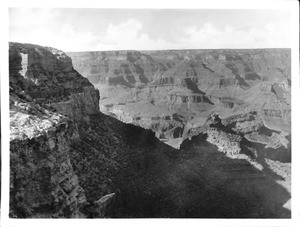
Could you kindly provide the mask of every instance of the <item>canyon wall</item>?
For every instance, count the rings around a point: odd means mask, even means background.
[[[158,84],[172,84],[181,82],[180,78],[194,78],[193,82],[200,82],[212,83],[215,77],[215,83],[221,86],[226,86],[234,84],[238,84],[247,87],[252,86],[255,80],[272,80],[276,81],[279,78],[286,78],[290,79],[290,49],[255,49],[251,50],[175,50],[153,51],[112,51],[78,52],[72,52],[66,53],[73,59],[74,68],[83,75],[91,80],[93,84],[110,82],[115,76],[119,81],[115,80],[114,84],[121,84],[125,82],[134,86],[151,83],[155,81]],[[138,79],[142,74],[147,80]],[[224,75],[224,79],[219,77]],[[205,79],[208,75],[210,78]]]
[[[219,112],[222,118],[249,110],[264,112],[264,121],[267,126],[277,130],[282,128],[288,132],[290,125],[290,100],[291,74],[290,63],[291,55],[289,49],[270,49],[226,50],[220,50],[174,50],[152,51],[106,51],[84,52],[71,52],[67,54],[73,59],[74,68],[87,78],[100,90],[101,94],[100,104],[105,112],[125,122],[134,123],[143,127],[154,129],[156,135],[165,138],[172,139],[178,136],[162,131],[167,127],[162,127],[158,132],[157,122],[142,124],[149,119],[148,112],[157,118],[170,117],[174,114],[179,114],[185,124],[198,117],[207,118],[211,112]],[[181,123],[174,120],[169,122],[169,128]],[[279,118],[284,120],[282,124],[278,123]],[[162,119],[161,125],[167,125]],[[137,121],[127,119],[142,119]]]

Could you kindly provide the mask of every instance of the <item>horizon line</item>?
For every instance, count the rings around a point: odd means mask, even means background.
[[[213,50],[263,50],[270,49],[268,50],[275,49],[287,49],[291,50],[293,48],[291,47],[257,47],[253,48],[194,48],[174,49],[130,49],[124,49],[106,50],[91,50],[75,51],[67,51],[60,49],[58,49],[66,53],[69,52],[69,53],[73,52],[112,52],[117,51],[122,52],[122,51],[126,52],[131,51],[142,52],[142,51],[146,52],[157,51],[182,51],[201,50],[208,50],[206,51]],[[57,49],[57,48],[57,47],[50,46],[37,44],[31,43],[27,43],[11,41],[8,41],[8,43],[16,43],[34,45],[44,47],[48,47]]]

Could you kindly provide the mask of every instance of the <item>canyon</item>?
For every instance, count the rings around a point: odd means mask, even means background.
[[[234,50],[185,50],[84,52],[68,53],[52,48],[29,44],[9,43],[10,128],[10,218],[162,218],[171,217],[184,218],[291,218],[290,204],[291,196],[291,108],[290,49]]]
[[[209,115],[214,112],[219,114],[222,119],[232,115],[256,111],[262,116],[264,123],[270,126],[288,131],[290,127],[290,49],[257,49],[255,50],[175,50],[153,51],[113,51],[91,52],[73,52],[67,53],[72,59],[74,68],[91,82],[101,92],[100,103],[100,111],[115,117],[124,122],[134,124],[154,131],[157,137],[171,144],[174,139],[180,140],[183,136],[184,131],[188,130],[191,125],[200,126]],[[280,123],[275,119],[283,119],[282,125],[276,125]]]

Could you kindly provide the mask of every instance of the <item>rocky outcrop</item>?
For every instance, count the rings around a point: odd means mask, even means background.
[[[211,129],[207,132],[208,136],[207,141],[217,146],[219,150],[231,156],[233,156],[238,154],[242,151],[241,150],[239,142],[241,141],[241,137],[237,135],[229,133],[224,132],[214,128],[212,129]]]
[[[10,87],[12,91],[21,96],[27,95],[27,99],[29,96],[38,103],[44,103],[46,99],[52,102],[60,101],[67,98],[70,94],[82,92],[84,87],[91,85],[87,79],[82,77],[78,72],[73,69],[71,58],[61,51],[51,48],[46,48],[35,45],[27,44],[20,45],[16,43],[10,43],[9,54]]]
[[[196,128],[192,128],[185,136],[185,138],[191,138],[199,134],[203,134],[207,135],[207,141],[217,146],[219,150],[225,153],[231,157],[234,157],[240,154],[245,154],[254,159],[261,159],[257,155],[277,160],[281,160],[290,161],[291,157],[290,142],[291,144],[289,134],[273,130],[268,128],[264,125],[263,116],[256,111],[244,114],[240,114],[228,117],[221,120],[217,114],[212,114],[203,126]],[[270,152],[269,148],[273,151],[273,155],[269,156]]]
[[[134,113],[130,114],[130,112],[125,111],[121,109],[113,108],[115,109],[110,110],[110,113],[114,114],[114,118],[115,117],[121,121],[127,123],[133,124],[139,126],[146,129],[151,129],[155,134],[157,138],[162,139],[172,139],[176,138],[181,137],[184,129],[184,125],[180,119],[176,116],[176,114],[171,115],[147,117],[138,117],[134,116]]]

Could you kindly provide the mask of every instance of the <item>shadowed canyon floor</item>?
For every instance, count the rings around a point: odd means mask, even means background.
[[[141,53],[136,51],[114,52],[65,53],[56,49],[28,44],[10,43],[10,156],[10,216],[16,218],[64,218],[68,217],[85,218],[173,217],[226,218],[234,217],[263,218],[290,218],[290,167],[291,163],[290,140],[290,129],[289,68],[284,57],[289,56],[289,50],[274,50],[262,51],[265,61],[259,66],[243,60],[243,55],[239,57],[228,50],[221,54],[210,51],[162,51]],[[259,51],[240,50],[241,54],[250,52],[255,60],[261,56]],[[177,150],[159,140],[163,139],[168,143],[176,144]],[[267,67],[273,73],[272,77],[265,71]],[[272,69],[271,64],[279,66],[280,70]],[[231,75],[222,77],[223,70]],[[236,66],[229,60],[239,62]],[[255,73],[258,67],[261,73]],[[239,71],[242,66],[244,74]]]
[[[101,192],[94,189],[102,187],[106,188],[108,193],[118,191],[115,200],[111,205],[106,214],[109,217],[289,217],[289,210],[282,206],[291,198],[289,192],[274,180],[283,181],[282,177],[269,174],[267,169],[262,171],[253,166],[249,160],[240,158],[233,159],[218,150],[216,146],[207,142],[205,136],[201,138],[194,137],[192,141],[185,141],[180,150],[175,150],[158,141],[152,132],[143,130],[135,126],[125,125],[110,117],[104,115],[93,118],[92,132],[82,145],[74,144],[71,158],[75,172],[79,177],[84,179],[83,187],[87,189],[86,196],[95,199],[101,197]],[[85,168],[98,169],[100,165],[102,170],[108,169],[107,174],[116,171],[116,175],[112,174],[111,178],[104,180],[95,171],[83,173]],[[107,138],[107,142],[98,143],[100,137],[104,142],[109,130],[113,138],[119,138],[122,142],[122,149],[119,144],[115,144]],[[102,148],[116,152],[113,160],[110,154],[106,154],[107,159],[99,156],[105,155],[96,151]],[[89,150],[94,150],[94,152],[86,153],[87,145]],[[111,129],[113,124],[115,128]]]

